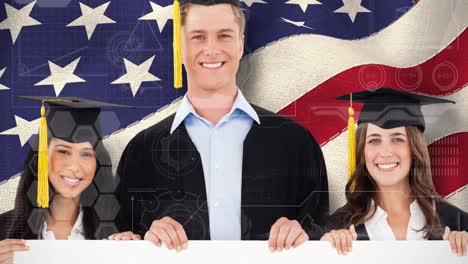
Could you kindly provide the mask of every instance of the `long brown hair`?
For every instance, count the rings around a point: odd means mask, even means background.
[[[441,200],[440,196],[436,192],[433,184],[429,154],[426,141],[421,131],[416,126],[407,126],[406,129],[410,147],[412,160],[409,175],[409,181],[411,190],[411,194],[417,201],[426,219],[426,224],[421,231],[426,231],[426,238],[430,238],[440,231],[440,220],[433,206],[433,202]],[[347,228],[352,224],[356,225],[363,224],[371,218],[375,213],[377,209],[377,205],[372,206],[372,199],[376,200],[378,188],[376,183],[372,178],[369,173],[366,166],[364,151],[366,140],[366,135],[368,123],[363,123],[358,126],[356,133],[356,158],[357,160],[356,169],[346,186],[346,196],[347,204],[336,211],[343,215]],[[351,184],[356,181],[355,190],[351,192]]]
[[[11,216],[6,226],[6,238],[29,239],[37,239],[39,231],[47,215],[48,209],[37,208],[37,205],[32,203],[32,198],[28,197],[28,192],[34,181],[37,181],[37,165],[38,163],[37,144],[28,151],[17,190],[14,209]],[[101,239],[105,238],[109,235],[108,230],[97,232],[98,226],[101,222],[92,206],[93,205],[81,205],[83,210],[83,229],[85,239]],[[93,185],[97,185],[95,181],[99,168],[104,168],[100,173],[104,174],[102,178],[106,182],[102,185],[112,186],[113,182],[113,176],[110,171],[105,169],[105,167],[111,168],[106,161],[110,159],[107,149],[103,146],[96,150],[96,158],[99,166],[96,168],[95,175],[91,184],[82,192],[80,202],[82,202],[89,195],[93,193]],[[54,189],[51,183],[48,187],[53,191]],[[95,147],[99,143],[92,143]],[[49,139],[53,138],[50,135]],[[36,144],[37,142],[31,143]]]

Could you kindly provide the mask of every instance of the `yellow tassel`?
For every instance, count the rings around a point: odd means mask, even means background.
[[[352,106],[352,95],[351,93],[350,102],[350,106],[348,110],[349,114],[348,125],[348,178],[350,179],[354,172],[356,168],[356,142],[355,127],[354,110]],[[354,191],[355,187],[355,182],[353,182],[351,186],[351,191]]]
[[[38,182],[37,203],[39,207],[44,208],[48,208],[49,204],[48,173],[48,145],[47,143],[48,139],[47,120],[46,122],[44,102],[42,102],[40,123],[39,136],[39,142],[38,165]]]
[[[173,46],[174,68],[174,85],[175,89],[182,88],[183,83],[182,76],[182,58],[181,35],[181,24],[180,7],[179,0],[174,0],[173,29]]]

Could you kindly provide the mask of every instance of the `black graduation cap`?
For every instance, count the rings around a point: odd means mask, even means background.
[[[382,128],[387,129],[403,126],[417,126],[423,132],[425,128],[425,123],[421,108],[422,105],[445,103],[456,103],[452,101],[435,97],[400,91],[386,87],[382,87],[372,90],[367,90],[354,93],[350,94],[337,97],[336,99],[357,102],[364,103],[362,110],[358,119],[358,124],[368,122],[376,125]]]
[[[99,117],[102,108],[131,108],[129,106],[114,104],[75,97],[59,97],[37,96],[19,96],[19,98],[35,100],[47,103],[49,106],[46,116],[47,126],[52,136],[72,143],[91,142],[95,142],[103,138]]]
[[[73,143],[90,142],[93,144],[102,139],[102,134],[100,124],[98,117],[102,108],[121,108],[130,106],[119,105],[96,101],[75,97],[20,96],[20,98],[42,101],[40,126],[39,133],[38,160],[38,180],[37,203],[39,207],[48,208],[49,204],[48,164],[48,132],[50,131],[53,137],[58,138]],[[49,104],[49,110],[46,115],[44,103]]]
[[[181,6],[182,6],[189,3],[193,4],[206,5],[225,4],[230,4],[240,7],[240,1],[238,0],[179,0]]]
[[[358,124],[365,122],[371,123],[385,129],[389,129],[402,126],[417,126],[423,133],[425,128],[425,123],[421,108],[422,105],[445,103],[456,103],[452,101],[439,98],[401,91],[386,87],[382,87],[372,90],[366,90],[336,97],[337,100],[343,100],[350,101],[348,127],[348,177],[351,178],[356,168],[356,145],[354,117],[354,110],[352,106],[353,101],[362,103],[364,104],[358,119]],[[354,191],[355,185],[354,181],[350,187],[350,191]]]

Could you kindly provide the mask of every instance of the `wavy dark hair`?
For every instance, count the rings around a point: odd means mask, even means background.
[[[38,159],[37,152],[33,147],[28,152],[20,178],[17,190],[14,209],[11,217],[6,227],[6,238],[29,239],[38,239],[38,234],[47,215],[49,209],[37,208],[37,204],[31,201],[28,195],[28,191],[37,179],[37,169]],[[99,141],[95,143],[91,142],[96,150],[96,156],[97,162],[96,171],[94,175],[93,181],[80,195],[80,206],[83,211],[83,229],[85,239],[103,239],[110,234],[99,234],[96,232],[100,221],[92,206],[85,206],[81,203],[86,197],[87,193],[95,193],[94,186],[98,170],[103,167],[111,167],[103,164],[110,164],[110,156],[105,148],[101,145],[97,151],[97,144],[103,141]],[[107,181],[113,181],[113,177],[110,169],[104,171],[103,179]],[[49,189],[54,190],[53,186],[49,183]],[[34,212],[34,217],[31,216]],[[102,161],[109,161],[108,163]]]
[[[409,174],[409,182],[411,190],[411,194],[416,200],[421,208],[426,220],[426,224],[420,231],[426,231],[426,239],[430,239],[440,232],[440,220],[436,211],[433,207],[433,202],[443,201],[442,199],[436,192],[433,184],[429,154],[426,141],[421,131],[416,126],[407,126],[406,129],[412,157],[411,166]],[[372,199],[377,200],[377,193],[378,189],[377,185],[368,172],[365,161],[364,149],[366,142],[366,135],[368,123],[363,123],[358,126],[356,133],[356,156],[357,160],[356,169],[346,186],[346,205],[338,209],[336,213],[343,216],[347,229],[351,224],[358,225],[363,224],[369,220],[375,213],[377,209],[377,205],[372,206]],[[355,190],[351,192],[351,184],[356,181]]]

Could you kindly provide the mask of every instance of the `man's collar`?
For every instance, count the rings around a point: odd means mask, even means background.
[[[253,119],[258,124],[260,124],[260,120],[258,115],[251,105],[245,98],[242,93],[240,89],[238,89],[238,93],[237,94],[236,99],[230,112],[231,115],[233,111],[237,109],[241,110]]]
[[[196,112],[193,106],[188,98],[188,94],[186,93],[177,111],[171,127],[170,133],[172,134],[175,129],[191,114],[201,119],[203,119]],[[236,98],[232,107],[227,116],[231,116],[236,109],[238,109],[242,111],[252,118],[255,121],[260,125],[260,120],[258,115],[251,105],[248,102],[243,95],[239,88],[237,93]]]
[[[186,93],[183,98],[181,103],[177,111],[175,116],[171,127],[170,134],[172,134],[175,129],[180,125],[189,114],[196,114],[196,112],[192,105],[188,99],[188,94]]]

